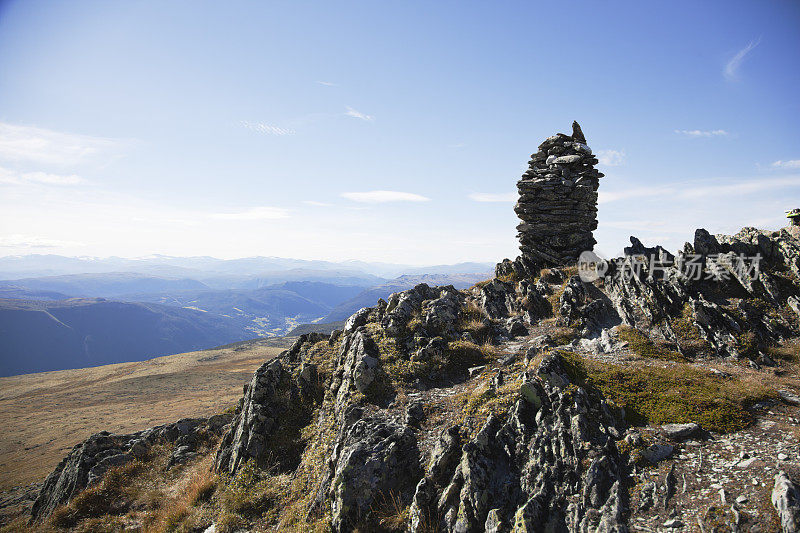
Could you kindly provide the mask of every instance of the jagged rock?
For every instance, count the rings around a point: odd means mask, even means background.
[[[371,311],[372,310],[366,307],[361,309],[349,317],[346,322],[343,330],[343,334],[346,335],[350,333],[359,327],[365,325],[368,317]]]
[[[493,319],[506,318],[515,311],[516,301],[517,296],[515,286],[511,283],[502,281],[497,279],[493,279],[479,288],[478,302],[480,307],[489,318]]]
[[[67,503],[82,490],[101,481],[109,469],[123,465],[137,458],[145,457],[154,443],[174,443],[181,440],[197,442],[196,433],[206,431],[216,435],[221,428],[218,417],[211,425],[209,419],[197,418],[195,419],[182,419],[174,423],[158,426],[130,434],[113,434],[104,431],[91,436],[73,448],[70,452],[48,476],[43,485],[31,511],[32,520],[40,520],[47,517],[59,506]],[[230,415],[218,415],[224,419],[230,420]]]
[[[409,489],[419,474],[419,454],[413,432],[406,426],[400,425],[381,417],[359,419],[342,429],[335,443],[330,461],[332,475],[329,495],[332,512],[332,524],[334,531],[341,532],[352,531],[362,517],[368,516],[381,495],[400,494]]]
[[[718,353],[724,356],[739,357],[736,335],[742,331],[735,319],[718,305],[707,301],[701,296],[697,299],[691,299],[691,305],[695,323],[700,330],[701,334],[712,346],[716,348]]]
[[[422,516],[442,516],[440,527],[447,532],[483,531],[490,527],[502,532],[513,525],[514,531],[539,531],[544,524],[554,530],[577,531],[625,531],[622,513],[625,503],[625,494],[620,482],[625,475],[613,442],[607,435],[602,415],[589,415],[594,408],[583,388],[576,388],[571,395],[565,394],[569,380],[559,355],[551,355],[542,362],[536,373],[543,379],[526,382],[529,394],[524,393],[504,419],[492,414],[477,435],[462,447],[459,462],[452,457],[459,452],[454,430],[441,439],[434,456],[429,473],[416,487],[409,526],[412,531],[420,531]],[[589,464],[584,473],[580,464]],[[443,467],[444,462],[454,466]]]
[[[353,389],[364,393],[376,378],[379,354],[377,348],[369,337],[360,329],[344,338],[340,357],[337,384],[333,387],[337,389],[337,405],[342,405],[346,403],[347,397]]]
[[[288,374],[279,358],[263,364],[254,374],[251,380],[244,388],[244,395],[231,426],[223,437],[215,461],[216,471],[234,474],[247,459],[263,460],[266,449],[266,441],[279,424],[279,414],[277,396],[281,382],[288,379]]]
[[[525,325],[521,317],[512,317],[507,320],[505,325],[505,329],[510,338],[526,335],[528,334],[528,330]]]
[[[387,335],[392,336],[397,336],[401,334],[408,322],[412,317],[415,311],[419,310],[423,301],[435,298],[439,296],[439,291],[432,290],[429,286],[423,283],[416,286],[412,289],[390,295],[382,322]]]
[[[800,487],[790,479],[785,472],[781,471],[775,477],[775,482],[771,497],[772,502],[780,518],[782,529],[784,533],[795,533],[800,530]]]
[[[408,404],[405,413],[405,424],[412,426],[418,426],[425,418],[425,414],[423,404],[419,401],[413,401]]]
[[[455,289],[451,286],[443,287],[438,298],[424,302],[422,310],[423,314],[422,324],[429,333],[446,334],[452,332],[457,318],[463,304],[463,297],[460,292]]]
[[[572,126],[572,138],[577,142],[582,144],[586,144],[586,140],[581,128],[577,121],[573,121]]]

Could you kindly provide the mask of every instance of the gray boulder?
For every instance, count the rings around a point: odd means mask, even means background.
[[[661,426],[661,430],[666,437],[672,440],[679,441],[687,438],[700,430],[700,426],[695,423],[686,423],[684,424],[668,424]]]
[[[789,478],[785,472],[781,471],[775,477],[775,482],[771,497],[771,500],[780,518],[783,533],[797,533],[800,529],[800,487]]]
[[[332,513],[332,525],[335,532],[342,533],[354,530],[360,519],[369,515],[377,504],[382,503],[379,497],[408,492],[419,475],[419,453],[413,431],[409,428],[382,417],[360,419],[342,429],[333,447],[334,451],[330,461],[331,468],[329,496]]]

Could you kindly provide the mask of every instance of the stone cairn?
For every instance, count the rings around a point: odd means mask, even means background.
[[[539,147],[538,153],[532,155],[528,169],[517,184],[520,196],[514,210],[522,221],[517,227],[523,265],[545,267],[575,263],[581,252],[593,249],[596,242],[592,233],[597,227],[597,204],[599,179],[604,175],[593,167],[599,162],[593,155],[577,122],[573,122],[573,132],[571,136],[559,133],[546,139]]]

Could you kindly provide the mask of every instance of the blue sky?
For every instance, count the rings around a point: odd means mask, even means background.
[[[43,2],[28,0],[0,2],[0,255],[32,253],[136,257],[155,253],[231,257],[266,255],[337,260],[355,259],[424,264],[477,260],[495,261],[516,255],[515,184],[541,140],[578,120],[601,163],[598,251],[616,255],[631,235],[675,249],[692,238],[694,227],[728,233],[748,224],[775,229],[785,224],[784,210],[800,206],[800,5],[796,2],[220,2]]]

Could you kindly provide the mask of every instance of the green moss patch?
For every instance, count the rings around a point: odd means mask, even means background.
[[[618,331],[619,339],[627,342],[630,349],[637,355],[644,358],[653,359],[658,359],[672,361],[685,361],[684,356],[679,353],[658,345],[640,331],[634,328],[627,326],[619,326]]]
[[[753,421],[748,408],[757,402],[776,397],[775,392],[757,383],[735,378],[721,378],[712,373],[685,363],[675,363],[665,367],[648,365],[625,366],[586,359],[572,352],[561,351],[568,372],[574,380],[590,389],[595,389],[625,409],[627,422],[636,425],[697,422],[705,429],[721,433],[726,433],[743,429]]]

